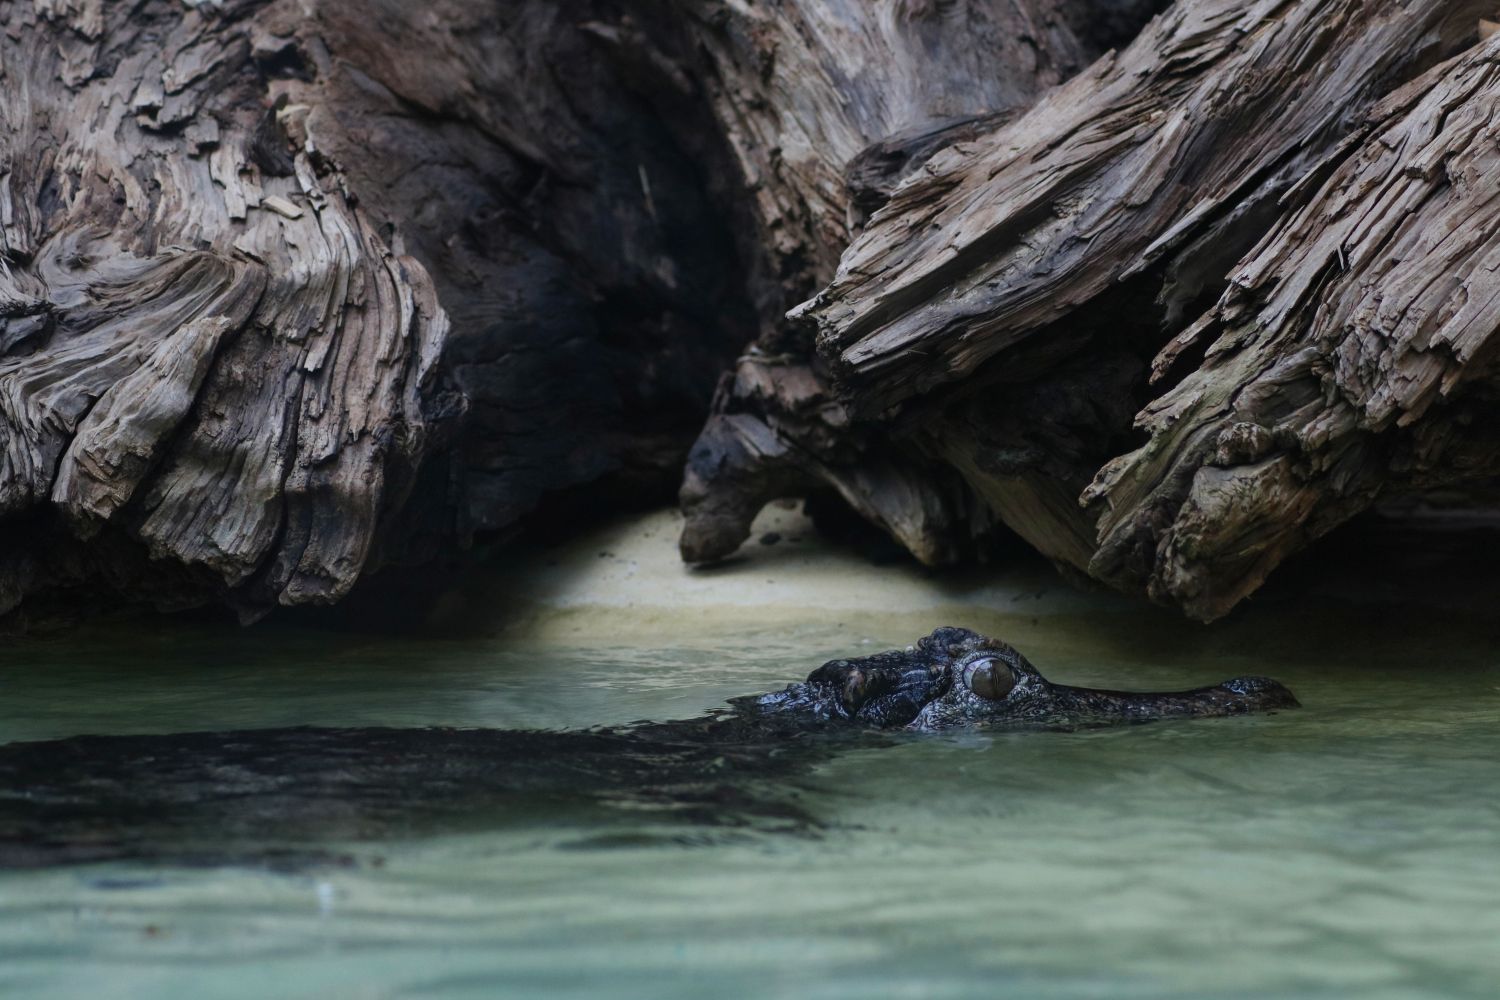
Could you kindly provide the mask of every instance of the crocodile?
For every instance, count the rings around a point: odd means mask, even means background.
[[[905,650],[831,661],[782,691],[732,700],[729,708],[695,719],[567,731],[430,728],[310,727],[152,735],[84,736],[0,745],[0,869],[134,858],[198,864],[247,863],[300,867],[344,856],[326,845],[376,842],[412,834],[527,822],[568,809],[591,809],[588,827],[607,839],[611,822],[639,825],[642,816],[716,827],[750,826],[802,830],[819,825],[794,791],[797,782],[830,756],[854,748],[884,747],[917,734],[966,727],[1072,729],[1126,722],[1232,715],[1296,707],[1291,691],[1267,678],[1244,677],[1180,693],[1133,693],[1072,687],[1048,682],[1014,647],[963,628],[940,628]]]
[[[1087,726],[1181,718],[1218,717],[1299,707],[1295,696],[1281,683],[1266,677],[1242,676],[1211,686],[1176,692],[1131,692],[1074,687],[1050,682],[1018,651],[1008,644],[963,628],[941,627],[908,649],[853,659],[832,660],[813,672],[805,682],[750,702],[765,711],[804,711],[818,718],[851,720],[879,727],[930,731],[977,725],[1038,728]]]

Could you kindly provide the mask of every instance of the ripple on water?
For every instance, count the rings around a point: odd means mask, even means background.
[[[1186,687],[1240,673],[1273,673],[1295,688],[1306,708],[1274,716],[1070,733],[963,733],[900,739],[895,746],[831,754],[803,778],[797,804],[817,820],[814,828],[712,827],[623,811],[603,828],[596,813],[527,802],[525,822],[324,844],[321,859],[281,869],[118,863],[0,875],[0,996],[95,996],[164,998],[600,996],[641,997],[1330,997],[1491,996],[1500,976],[1500,803],[1500,675],[1489,647],[1471,635],[1426,636],[1424,669],[1412,669],[1413,643],[1334,622],[1266,661],[1233,628],[1173,644],[1129,634],[1128,622],[1054,618],[998,623],[1051,678],[1071,682]],[[0,673],[0,734],[9,739],[307,724],[574,726],[693,715],[729,696],[777,686],[861,642],[909,641],[876,620],[851,627],[643,647],[372,639],[311,632],[108,632],[28,645]]]

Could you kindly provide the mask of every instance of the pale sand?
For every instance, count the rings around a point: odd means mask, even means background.
[[[955,573],[932,575],[911,561],[876,564],[857,551],[822,539],[802,512],[772,504],[758,519],[750,539],[730,562],[702,569],[682,564],[675,547],[682,519],[677,511],[660,511],[617,522],[558,548],[509,553],[487,588],[485,605],[504,614],[494,625],[507,634],[540,638],[586,639],[670,634],[678,638],[757,628],[782,629],[828,624],[833,619],[878,632],[896,631],[918,636],[938,624],[962,624],[977,628],[996,627],[1015,619],[1085,612],[1139,612],[1142,605],[1110,594],[1080,592],[1069,587],[1040,559]],[[780,536],[773,545],[761,541],[770,532]]]

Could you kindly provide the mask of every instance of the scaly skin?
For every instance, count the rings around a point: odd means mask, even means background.
[[[1012,646],[965,629],[941,627],[905,651],[884,652],[866,658],[833,660],[813,672],[805,682],[749,702],[766,712],[803,711],[825,719],[840,718],[880,727],[927,731],[977,725],[1068,727],[1179,718],[1218,717],[1298,707],[1297,699],[1282,684],[1265,677],[1239,677],[1213,686],[1178,692],[1127,692],[1073,687],[1050,683]]]
[[[792,830],[817,827],[793,791],[800,777],[839,751],[887,746],[897,741],[887,730],[937,730],[974,725],[1060,727],[1237,714],[1297,706],[1292,694],[1274,681],[1251,677],[1181,693],[1137,694],[1053,685],[1010,646],[963,629],[943,627],[906,650],[832,661],[781,693],[740,699],[735,708],[700,718],[567,733],[473,729],[300,728],[151,735],[83,736],[47,742],[0,744],[0,869],[138,857],[197,864],[250,863],[296,866],[329,862],[328,844],[410,836],[414,830],[486,827],[515,817],[529,823],[541,808],[589,808],[593,826],[650,816],[715,826],[763,825]]]

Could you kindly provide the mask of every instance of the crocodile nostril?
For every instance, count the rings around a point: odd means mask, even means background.
[[[1015,675],[1008,666],[998,659],[985,658],[966,665],[963,672],[964,685],[975,695],[986,700],[998,701],[1006,698],[1016,685]]]

